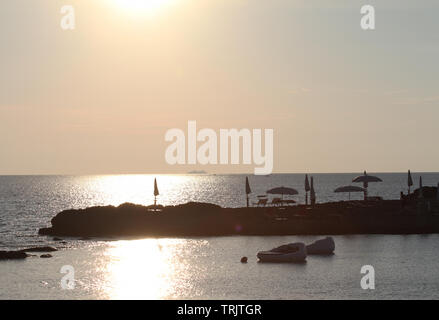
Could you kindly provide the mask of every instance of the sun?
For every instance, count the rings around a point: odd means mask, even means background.
[[[152,15],[156,13],[176,0],[112,0],[116,6],[118,8],[127,12],[131,14],[143,16],[148,15]]]

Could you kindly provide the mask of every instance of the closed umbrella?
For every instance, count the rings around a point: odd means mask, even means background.
[[[423,192],[422,188],[423,190],[422,176],[420,176],[419,181],[419,198],[423,198]]]
[[[407,180],[408,186],[408,194],[410,194],[410,190],[412,185],[413,187],[413,182],[410,170],[408,170],[408,182]]]
[[[155,177],[154,182],[154,206],[156,206],[156,198],[159,194],[158,186],[157,185],[157,181]]]
[[[245,189],[246,193],[247,207],[249,207],[249,194],[251,193],[251,189],[249,183],[248,177],[246,177],[246,187],[245,185],[246,191]]]
[[[438,182],[437,191],[437,201],[439,201],[439,184]]]
[[[314,205],[316,201],[316,196],[314,186],[314,181],[313,177],[311,177],[311,181],[310,194],[311,205]]]
[[[305,179],[305,183],[306,199],[306,205],[308,205],[308,192],[309,192],[311,188],[310,187],[308,176],[307,173]]]
[[[343,186],[338,188],[333,191],[336,193],[349,193],[349,201],[350,199],[350,193],[353,192],[364,192],[365,190],[364,188],[356,186],[352,186],[350,185],[348,186]]]

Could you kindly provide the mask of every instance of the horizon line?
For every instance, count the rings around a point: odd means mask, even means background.
[[[185,173],[47,173],[25,174],[4,174],[0,173],[0,176],[101,176],[124,175],[158,175],[156,176],[165,175],[186,175],[191,176],[203,175],[207,176],[212,175],[239,175],[256,176],[253,172],[229,173],[217,173],[213,172],[199,173],[193,173],[187,172]],[[292,174],[296,175],[325,174],[363,174],[359,171],[350,172],[346,171],[347,172],[274,172],[268,175],[260,175],[261,177],[265,176],[276,175],[283,175]],[[406,174],[408,170],[406,171],[367,171],[368,173],[383,174]],[[417,171],[409,170],[412,174],[435,173],[439,174],[439,171]]]

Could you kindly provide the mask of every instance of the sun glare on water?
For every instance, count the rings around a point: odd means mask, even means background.
[[[169,299],[193,294],[193,275],[205,272],[204,267],[187,265],[187,253],[207,245],[206,240],[170,239],[140,239],[138,240],[121,240],[113,242],[105,254],[108,260],[106,266],[97,266],[105,272],[105,277],[102,286],[104,293],[103,297],[111,299]]]
[[[127,13],[139,16],[151,16],[155,14],[176,0],[112,0],[117,8],[121,10],[126,11]]]

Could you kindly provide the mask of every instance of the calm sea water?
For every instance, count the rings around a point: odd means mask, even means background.
[[[48,225],[54,215],[63,209],[131,202],[145,204],[152,203],[153,175],[119,175],[115,176],[0,176],[0,250],[21,248],[34,245],[54,245],[62,248],[49,259],[31,257],[24,261],[0,261],[0,299],[35,298],[33,299],[64,298],[116,299],[121,298],[156,299],[190,298],[207,299],[215,298],[224,299],[305,299],[312,298],[327,299],[350,298],[372,299],[439,298],[439,278],[436,274],[439,266],[439,235],[400,236],[361,235],[336,237],[336,255],[329,257],[308,257],[307,264],[257,264],[256,255],[258,251],[294,241],[312,242],[317,237],[232,237],[116,240],[105,239],[86,241],[67,239],[67,244],[59,244],[49,237],[37,236],[37,229]],[[160,191],[159,204],[175,204],[190,201],[204,201],[232,207],[245,205],[244,184],[246,176],[240,175],[164,175],[157,177]],[[292,186],[301,192],[295,199],[304,202],[303,182],[304,174],[283,174],[266,177],[249,176],[254,198],[274,186]],[[347,199],[347,195],[332,193],[337,186],[348,185],[356,174],[315,174],[315,188],[319,202]],[[406,190],[406,174],[387,173],[379,175],[385,182],[370,184],[369,194],[382,196],[387,199],[398,199],[400,190]],[[360,288],[361,265],[374,265],[376,276],[376,289],[367,291]],[[65,264],[75,268],[76,287],[73,291],[60,289],[61,269]],[[438,185],[439,173],[422,173],[424,185]],[[249,256],[249,264],[240,264],[241,256]],[[361,194],[352,194],[352,199],[361,199]],[[415,182],[420,175],[413,174]]]

